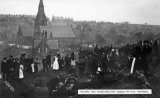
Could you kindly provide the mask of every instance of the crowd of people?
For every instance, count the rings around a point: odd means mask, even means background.
[[[34,61],[33,57],[32,59],[31,56],[26,57],[26,54],[23,54],[19,57],[21,58],[15,58],[11,55],[7,58],[8,57],[4,57],[1,63],[1,70],[3,79],[7,80],[14,79],[18,79],[22,80],[24,77],[25,76],[34,74],[38,72],[38,67],[39,61],[38,63],[38,59],[37,57]]]
[[[63,56],[59,53],[55,56],[53,62],[51,63],[52,62],[47,63],[47,58],[50,58],[48,57],[44,57],[43,62],[44,73],[45,71],[46,73],[49,68],[56,70],[64,71],[68,73],[74,73],[78,76],[81,77],[88,76],[92,76],[96,75],[98,71],[102,71],[117,72],[126,67],[129,69],[131,68],[131,63],[132,65],[133,58],[136,58],[134,69],[134,71],[139,70],[143,71],[146,76],[148,76],[152,69],[152,73],[154,74],[159,70],[157,70],[160,65],[160,41],[158,38],[157,40],[151,41],[146,40],[144,41],[140,41],[135,44],[128,44],[125,46],[119,47],[115,47],[111,45],[105,46],[107,45],[95,45],[97,46],[91,48],[85,47],[81,47],[76,50],[76,54],[78,51],[78,57],[79,58],[75,57],[75,52],[68,53],[64,56]]]
[[[48,72],[50,68],[51,69],[59,71],[65,71],[67,73],[73,73],[73,69],[74,71],[76,66],[76,62],[75,53],[73,52],[69,53],[68,53],[64,56],[63,56],[59,53],[57,53],[53,58],[53,62],[51,59],[51,55],[44,56],[43,61],[42,59],[43,66],[43,70],[44,72]]]
[[[110,71],[117,72],[126,67],[129,69],[130,69],[132,64],[133,58],[137,58],[136,59],[134,66],[134,73],[136,70],[143,71],[146,76],[147,76],[150,74],[156,74],[157,70],[160,65],[160,41],[158,38],[157,40],[151,41],[146,40],[144,41],[139,41],[138,43],[130,45],[129,44],[125,46],[119,47],[113,47],[112,45],[108,46],[103,45],[101,46],[95,45],[97,46],[92,49],[83,49],[81,48],[79,52],[80,56],[80,69],[81,75],[79,76],[83,76],[87,74],[91,75],[95,75],[97,72],[97,70],[104,71]]]
[[[117,72],[121,70],[123,68],[127,66],[130,69],[133,58],[137,58],[136,59],[134,70],[140,70],[144,71],[145,75],[148,76],[149,74],[149,65],[151,65],[151,67],[154,71],[151,72],[157,72],[157,68],[160,64],[160,41],[158,38],[157,40],[151,41],[139,41],[138,43],[130,45],[129,44],[125,46],[119,47],[115,47],[111,45],[106,46],[106,45],[97,46],[90,48],[82,47],[78,48],[75,52],[71,51],[64,56],[64,54],[62,57],[61,53],[57,53],[53,58],[50,54],[46,56],[42,59],[42,62],[38,62],[38,58],[34,59],[30,56],[26,57],[26,54],[22,54],[20,58],[14,58],[13,56],[9,56],[9,58],[4,57],[1,63],[1,67],[3,76],[4,79],[8,79],[10,77],[21,78],[19,79],[24,78],[25,75],[34,74],[38,72],[38,64],[42,63],[43,67],[43,72],[47,72],[51,69],[59,71],[64,71],[69,74],[74,74],[77,76],[81,77],[88,76],[92,76],[96,75],[98,71],[102,71]],[[78,53],[78,59],[76,56],[75,58],[75,53]]]

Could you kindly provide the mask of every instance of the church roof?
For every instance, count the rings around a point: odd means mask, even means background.
[[[46,29],[47,33],[47,39],[48,37],[49,39],[52,32],[52,37],[55,38],[75,38],[75,35],[71,27],[69,26],[40,26],[41,30],[41,32],[45,31]]]
[[[50,40],[46,40],[44,41],[45,47],[49,47],[51,49],[59,49],[58,40],[52,40],[54,39]],[[42,44],[42,40],[34,40],[34,48],[40,47]]]

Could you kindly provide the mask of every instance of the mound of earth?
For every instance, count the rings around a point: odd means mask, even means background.
[[[50,72],[48,73],[44,73],[40,72],[40,73],[30,76],[24,77],[26,78],[22,81],[9,81],[10,85],[14,87],[15,91],[13,93],[11,90],[4,82],[6,81],[1,81],[0,87],[1,91],[0,94],[0,98],[51,98],[48,94],[47,84],[49,80],[55,77],[56,77],[57,74],[62,77],[62,78],[64,81],[67,76],[67,74],[63,72],[58,72],[50,70]],[[140,80],[133,76],[130,76],[122,77],[115,81],[110,82],[107,82],[109,79],[114,80],[114,79],[111,74],[107,74],[110,76],[105,75],[104,78],[100,77],[95,77],[94,79],[87,82],[81,81],[79,81],[79,88],[86,89],[84,88],[91,89],[97,88],[100,89],[141,89],[143,88],[143,84]],[[92,95],[87,95],[83,96],[83,95],[75,96],[72,98],[107,98],[105,97],[110,98],[159,98],[160,96],[159,92],[160,90],[160,80],[159,78],[155,78],[157,79],[150,77],[152,78],[148,78],[149,82],[150,82],[153,93],[152,95]],[[102,86],[102,82],[103,80],[103,84]],[[94,87],[93,85],[94,83]],[[87,81],[87,78],[86,79]]]
[[[8,87],[5,83],[5,81],[2,80],[0,86],[1,91],[0,96],[0,98],[41,98],[39,97],[43,98],[47,98],[48,94],[47,84],[49,80],[55,77],[56,77],[57,74],[63,78],[61,79],[65,79],[65,78],[67,74],[63,72],[57,72],[50,70],[50,72],[46,73],[38,73],[34,75],[30,76],[26,76],[23,80],[24,81],[20,81],[16,79],[14,80],[10,80],[6,82],[9,83],[9,85],[11,85],[14,89],[14,91],[11,90],[10,87]]]

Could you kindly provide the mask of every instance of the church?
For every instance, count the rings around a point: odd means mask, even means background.
[[[34,26],[34,33],[32,47],[32,51],[33,57],[41,57],[45,56],[49,53],[55,54],[55,52],[59,50],[59,49],[63,47],[63,43],[66,39],[68,40],[73,39],[75,38],[75,34],[72,29],[70,25],[54,25],[48,24],[49,22],[49,18],[48,20],[45,14],[43,0],[40,0],[38,10],[37,17],[36,15]]]

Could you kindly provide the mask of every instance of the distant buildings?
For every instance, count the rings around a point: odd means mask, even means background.
[[[49,25],[56,26],[67,26],[65,25],[69,26],[67,25],[71,26],[73,23],[74,22],[72,18],[67,17],[63,18],[65,17],[57,17],[53,16],[52,19],[52,20],[49,24]]]

